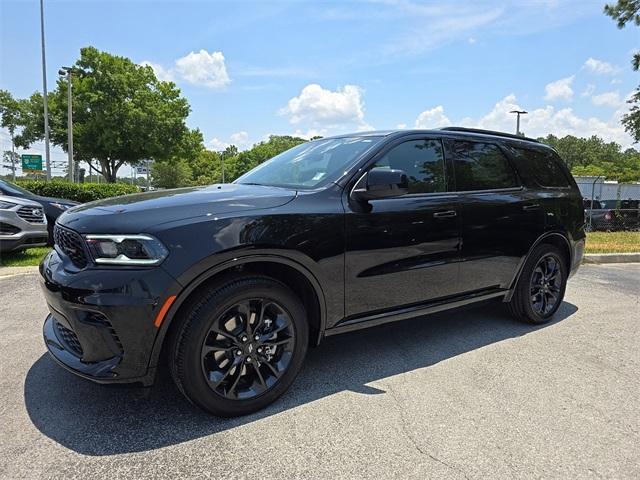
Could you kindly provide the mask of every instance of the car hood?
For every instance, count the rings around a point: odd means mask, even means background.
[[[36,196],[34,195],[33,197],[29,197],[37,201],[53,203],[58,203],[66,205],[78,205],[81,203],[71,200],[65,199],[52,197]]]
[[[286,204],[296,196],[296,190],[265,186],[234,184],[220,184],[215,185],[155,191],[117,197],[88,203],[69,209],[59,217],[58,223],[83,233],[131,233],[142,232],[154,226],[164,223],[205,216],[230,214],[259,209],[273,208]]]

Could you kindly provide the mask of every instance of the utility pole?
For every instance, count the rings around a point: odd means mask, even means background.
[[[15,184],[16,176],[16,165],[15,150],[14,135],[12,130],[11,135],[11,139],[12,149],[11,160],[12,176],[12,180]]]
[[[58,72],[60,76],[67,76],[68,104],[68,178],[71,183],[75,183],[74,168],[74,159],[73,136],[73,125],[72,102],[72,67],[62,67]]]
[[[40,0],[41,37],[42,57],[43,92],[44,106],[44,124],[45,146],[46,176],[47,180],[51,180],[50,146],[49,137],[48,105],[46,70],[45,44],[44,17],[44,9],[43,0]]]
[[[511,113],[515,113],[517,115],[516,128],[516,135],[521,136],[520,129],[520,116],[528,113],[527,111],[521,110],[513,110],[509,112]]]

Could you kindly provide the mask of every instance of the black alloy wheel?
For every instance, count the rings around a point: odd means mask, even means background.
[[[554,311],[560,299],[563,278],[560,266],[560,260],[554,254],[548,254],[540,259],[533,271],[530,283],[531,305],[535,313],[542,317],[546,317],[550,312]]]
[[[202,365],[203,372],[211,389],[217,394],[229,399],[246,399],[258,396],[274,386],[289,366],[295,346],[295,331],[290,317],[286,310],[275,301],[264,298],[253,298],[234,305],[213,321],[201,349]]]

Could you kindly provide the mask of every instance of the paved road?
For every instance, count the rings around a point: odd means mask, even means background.
[[[151,390],[96,386],[59,369],[47,356],[39,334],[45,309],[34,274],[0,278],[0,478],[242,478],[251,476],[258,478],[640,478],[640,265],[584,266],[569,286],[566,300],[555,322],[538,329],[512,321],[498,304],[428,317],[327,340],[321,347],[312,351],[301,377],[283,399],[265,411],[241,419],[221,420],[207,416],[185,403],[166,378]]]

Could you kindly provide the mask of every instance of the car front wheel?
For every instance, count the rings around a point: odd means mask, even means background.
[[[308,341],[308,326],[305,309],[302,303],[290,289],[275,279],[261,276],[237,278],[205,290],[187,306],[180,319],[172,341],[170,362],[173,379],[180,390],[194,404],[215,415],[228,417],[247,414],[265,407],[285,392],[295,379],[306,353]]]

